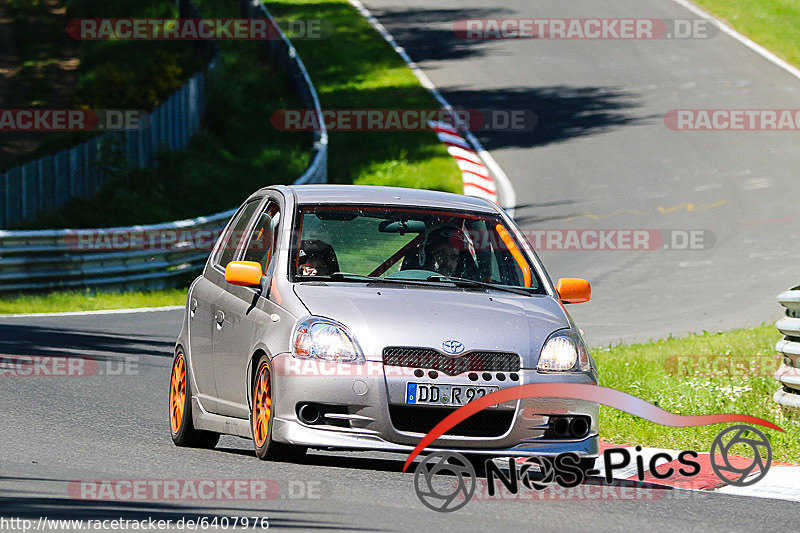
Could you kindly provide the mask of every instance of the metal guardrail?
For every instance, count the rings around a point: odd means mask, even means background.
[[[210,250],[197,248],[195,238],[199,232],[215,235],[222,229],[235,210],[229,210],[209,216],[154,225],[86,230],[0,231],[0,293],[35,290],[49,290],[62,288],[93,287],[142,290],[167,287],[180,281],[181,276],[201,270]],[[305,67],[293,46],[262,3],[242,0],[241,4],[243,17],[266,17],[281,38],[265,41],[264,45],[272,60],[288,70],[296,87],[309,109],[315,110],[319,124],[323,124],[318,96]],[[327,153],[328,137],[324,127],[313,133],[313,144],[309,168],[293,183],[298,184],[324,183],[327,178]],[[89,234],[111,237],[119,234],[157,236],[157,247],[126,246],[119,250],[111,241],[107,247],[81,246],[79,236]]]
[[[114,154],[123,155],[130,165],[141,168],[149,166],[162,149],[179,150],[185,148],[199,128],[206,104],[206,79],[216,68],[217,48],[211,41],[197,41],[197,53],[213,58],[207,67],[193,77],[161,105],[149,113],[146,126],[142,128],[108,132],[55,154],[45,156],[0,174],[0,228],[8,228],[30,219],[41,213],[58,208],[74,197],[87,197],[97,192],[105,180],[106,173],[101,167],[101,160]],[[179,11],[182,17],[197,18],[198,14],[194,5],[189,0],[180,0]]]
[[[781,293],[778,297],[778,302],[786,308],[786,316],[777,321],[776,326],[786,337],[777,343],[776,348],[784,357],[784,362],[774,375],[782,387],[774,394],[774,400],[783,406],[794,409],[800,410],[800,285],[791,290]]]

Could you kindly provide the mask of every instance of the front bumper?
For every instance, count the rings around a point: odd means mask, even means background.
[[[534,383],[552,382],[597,384],[596,375],[580,373],[570,374],[541,374],[534,370],[524,369],[518,372],[519,381],[499,381],[494,374],[490,380],[471,381],[466,373],[454,376],[441,374],[436,378],[414,376],[411,369],[385,368],[381,362],[368,361],[365,365],[348,365],[322,366],[314,361],[298,360],[287,353],[273,357],[274,417],[273,436],[276,441],[317,448],[411,452],[424,436],[424,432],[399,431],[392,422],[389,406],[405,406],[406,382],[441,384],[497,386],[501,389]],[[587,457],[595,457],[600,453],[597,424],[599,408],[595,403],[578,400],[547,398],[535,398],[509,402],[485,411],[503,411],[510,423],[505,431],[495,436],[470,436],[446,434],[436,440],[431,448],[500,456],[554,456],[568,451]],[[579,439],[557,438],[545,434],[551,416],[580,415],[591,417],[589,434]],[[339,413],[314,425],[303,423],[297,415],[297,406],[305,402],[341,407],[346,406],[346,414]],[[429,409],[415,405],[412,409]]]

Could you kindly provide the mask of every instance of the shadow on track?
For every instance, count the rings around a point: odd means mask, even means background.
[[[458,109],[471,109],[484,111],[517,109],[531,111],[539,118],[531,131],[474,131],[488,150],[512,147],[534,147],[562,141],[581,136],[600,133],[616,128],[652,120],[663,120],[661,115],[635,117],[631,112],[639,106],[638,95],[618,87],[582,86],[567,86],[507,87],[499,89],[474,90],[444,86],[438,87],[451,104]],[[490,49],[494,56],[503,55],[503,41],[491,40],[464,39],[457,36],[454,27],[457,21],[465,19],[506,18],[516,16],[514,10],[504,8],[486,9],[430,9],[412,8],[403,10],[374,10],[373,13],[417,63],[486,56]]]
[[[463,19],[500,18],[512,17],[514,11],[506,8],[462,9],[429,9],[413,8],[405,10],[382,10],[378,9],[371,11],[406,50],[416,62],[459,59],[484,56],[487,48],[498,41],[467,39],[459,38],[453,29],[456,22]],[[431,24],[437,24],[436,28]]]
[[[532,111],[536,116],[536,123],[532,128],[516,130],[474,131],[487,150],[493,150],[512,147],[529,148],[557,143],[580,137],[604,133],[618,128],[646,123],[662,119],[660,115],[637,116],[634,111],[641,106],[638,94],[616,87],[574,86],[559,85],[539,87],[511,87],[489,90],[457,90],[443,91],[446,97],[455,107],[463,109],[477,109],[484,112],[512,110]]]
[[[172,357],[174,341],[166,341],[154,340],[144,335],[140,336],[91,332],[77,332],[73,330],[23,324],[0,324],[0,354],[27,356],[67,356],[71,355],[82,356],[91,351],[94,358],[102,359],[102,356],[96,356],[95,352],[130,355],[146,355]]]
[[[380,458],[370,457],[366,458],[354,455],[350,456],[321,453],[310,452],[294,464],[311,465],[310,466],[344,468],[358,470],[379,471],[401,473],[406,458],[400,459]],[[222,447],[218,447],[214,451],[255,458],[255,453],[250,449]]]

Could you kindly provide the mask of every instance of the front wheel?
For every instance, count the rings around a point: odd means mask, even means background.
[[[273,398],[274,390],[272,384],[269,360],[266,356],[262,356],[258,363],[253,386],[253,406],[251,416],[251,425],[253,433],[254,446],[256,455],[260,460],[287,461],[296,461],[302,459],[308,448],[277,442],[272,439],[272,432],[275,413],[273,406]]]
[[[183,351],[178,351],[174,359],[170,384],[170,396],[169,400],[171,435],[174,444],[181,447],[214,448],[219,440],[220,434],[206,431],[200,431],[194,428],[191,413],[191,390],[186,371],[186,361]]]

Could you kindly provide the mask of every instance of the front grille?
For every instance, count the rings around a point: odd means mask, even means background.
[[[449,430],[444,435],[472,437],[499,437],[506,433],[513,424],[514,410],[486,410],[477,413]],[[399,431],[426,434],[447,416],[456,410],[448,408],[390,405],[389,408],[392,425]]]
[[[448,355],[431,348],[399,347],[388,347],[383,350],[384,365],[435,370],[452,376],[471,371],[478,372],[518,372],[521,367],[520,358],[518,354],[506,352],[478,351],[471,351],[455,356]]]

